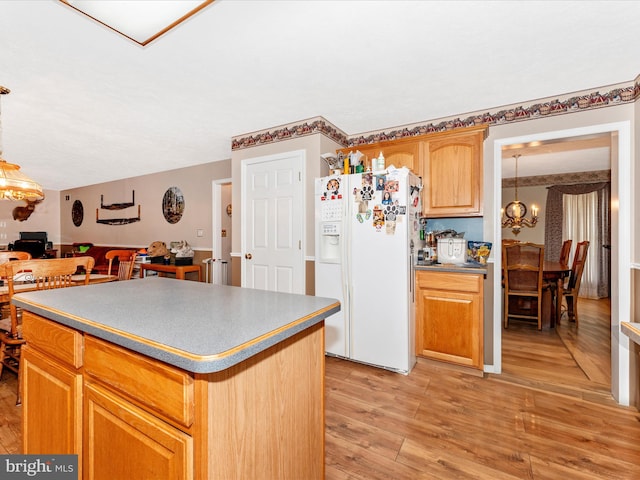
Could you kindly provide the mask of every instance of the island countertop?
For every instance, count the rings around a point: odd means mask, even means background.
[[[340,310],[340,303],[334,299],[176,280],[168,278],[151,277],[143,279],[16,294],[12,302],[22,308],[67,326],[194,373],[210,373],[224,370],[318,323],[328,316]]]

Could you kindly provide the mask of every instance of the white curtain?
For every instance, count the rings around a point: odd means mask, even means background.
[[[571,195],[563,195],[563,223],[562,234],[563,240],[572,239],[572,247],[570,257],[570,266],[571,266],[577,243],[585,240],[590,242],[582,279],[579,296],[589,298],[600,298],[608,296],[608,291],[605,295],[598,287],[602,284],[600,277],[599,256],[601,247],[600,232],[602,220],[598,211],[598,190],[587,194]]]

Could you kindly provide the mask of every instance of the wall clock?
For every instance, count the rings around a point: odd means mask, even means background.
[[[162,204],[163,214],[166,221],[171,224],[177,223],[181,218],[184,211],[185,204],[184,197],[181,191],[178,187],[171,187],[164,193]]]
[[[82,202],[79,200],[75,200],[73,204],[71,214],[73,223],[77,228],[82,224],[83,220],[83,216],[84,214]]]

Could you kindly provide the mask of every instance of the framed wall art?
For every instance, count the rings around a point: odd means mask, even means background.
[[[72,206],[71,215],[73,223],[77,228],[82,224],[84,215],[83,205],[80,200],[75,200]]]
[[[166,221],[171,224],[179,222],[184,212],[185,204],[184,197],[181,191],[178,187],[169,187],[163,196],[162,205],[163,214]]]

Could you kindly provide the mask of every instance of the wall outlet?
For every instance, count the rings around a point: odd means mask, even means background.
[[[202,229],[197,229],[196,234],[197,237],[203,237],[204,235],[204,230]]]
[[[222,229],[221,233],[221,237],[225,237],[227,236],[227,232],[226,229]]]

